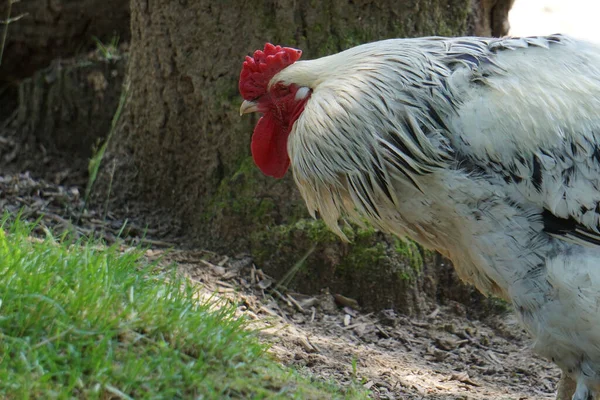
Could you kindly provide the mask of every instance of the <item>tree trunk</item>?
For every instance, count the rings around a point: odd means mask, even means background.
[[[85,166],[91,150],[91,145],[98,137],[106,134],[105,127],[110,125],[113,109],[111,101],[115,92],[118,99],[120,88],[113,90],[114,77],[106,76],[111,94],[97,98],[95,103],[88,97],[80,101],[81,96],[90,96],[89,87],[93,86],[83,74],[91,74],[91,69],[102,69],[101,65],[90,66],[88,60],[81,60],[90,49],[130,40],[129,5],[128,0],[0,0],[0,19],[9,25],[0,24],[2,35],[6,34],[0,66],[0,126],[6,127],[19,108],[19,122],[10,133],[12,146],[0,145],[0,166],[3,170],[9,164],[27,167],[28,161],[36,161],[30,165],[32,172],[41,172],[48,178],[49,166],[41,162],[45,155],[32,157],[27,161],[20,162],[15,157],[23,159],[30,156],[41,143],[47,150],[54,148],[64,153],[64,158],[72,166],[73,157],[80,157],[76,163]],[[79,63],[72,65],[74,55]],[[118,76],[123,77],[121,64]],[[51,165],[56,170],[61,168],[56,165]],[[4,130],[0,136],[8,135]],[[108,67],[99,72],[105,73]],[[95,108],[86,109],[87,105]]]
[[[47,67],[51,61],[61,57],[71,57],[77,52],[85,51],[94,45],[94,37],[105,43],[118,36],[122,41],[129,41],[129,1],[122,0],[0,0],[0,19],[21,18],[9,24],[2,63],[0,67],[0,83],[13,82],[32,75],[38,69]],[[8,5],[13,2],[10,16],[7,15]]]
[[[124,127],[111,147],[113,156],[122,163],[115,182],[122,195],[120,201],[141,199],[180,221],[185,235],[201,246],[229,253],[250,250],[258,266],[280,278],[306,253],[310,253],[294,281],[295,288],[314,292],[328,285],[332,291],[354,297],[365,305],[373,307],[395,307],[409,313],[422,311],[422,294],[441,295],[440,281],[432,271],[439,266],[434,255],[372,230],[359,230],[353,234],[354,245],[343,244],[318,221],[310,220],[289,174],[283,181],[264,177],[253,164],[249,154],[250,136],[256,120],[240,119],[238,111],[241,100],[237,90],[237,81],[244,56],[263,46],[265,41],[301,48],[306,59],[333,53],[365,42],[392,37],[474,34],[476,26],[488,27],[492,12],[481,8],[486,2],[472,4],[472,0],[366,0],[358,1],[324,0],[320,2],[288,0],[249,1],[167,0],[131,0],[132,36],[129,71],[131,92]],[[461,286],[462,296],[471,296],[471,289]]]
[[[71,59],[57,60],[49,67],[37,71],[32,77],[24,79],[18,84],[17,107],[13,122],[6,121],[7,128],[1,134],[7,141],[0,149],[0,169],[6,173],[10,171],[29,171],[37,176],[62,183],[66,177],[70,183],[85,181],[90,157],[108,135],[111,128],[111,122],[119,102],[126,69],[126,55],[111,48],[110,53],[94,52]]]
[[[474,10],[472,19],[473,23],[473,32],[478,36],[503,36],[507,34],[509,30],[508,14],[515,1],[513,0],[474,0]]]

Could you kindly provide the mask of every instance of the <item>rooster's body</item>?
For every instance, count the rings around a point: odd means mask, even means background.
[[[493,294],[510,301],[534,340],[534,350],[554,362],[578,384],[573,399],[584,400],[600,386],[600,47],[558,35],[546,37],[494,39],[472,38],[432,38],[388,40],[364,45],[321,59],[295,62],[301,55],[291,49],[269,46],[246,61],[239,86],[246,100],[241,111],[259,111],[264,114],[253,135],[253,158],[264,172],[280,178],[290,164],[297,184],[310,212],[321,216],[330,228],[343,236],[338,224],[341,218],[368,222],[386,232],[410,238],[451,258],[460,277],[487,294]]]

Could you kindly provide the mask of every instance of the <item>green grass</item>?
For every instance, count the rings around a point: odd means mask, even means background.
[[[366,398],[364,392],[349,389],[345,392],[331,383],[320,383],[276,364],[244,320],[234,318],[232,306],[197,301],[197,287],[174,275],[161,273],[155,266],[144,263],[141,250],[121,251],[116,247],[106,248],[96,243],[70,240],[68,236],[55,238],[48,234],[45,240],[31,239],[32,226],[18,221],[10,223],[4,217],[0,231],[0,399],[159,399],[284,398]]]

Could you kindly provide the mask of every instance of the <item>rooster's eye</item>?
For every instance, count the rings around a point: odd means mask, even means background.
[[[275,88],[275,92],[280,96],[281,96],[285,95],[289,93],[289,89],[287,86],[279,85]]]

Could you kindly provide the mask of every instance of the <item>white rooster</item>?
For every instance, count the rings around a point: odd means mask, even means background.
[[[257,165],[267,176],[282,177],[290,165],[296,182],[312,216],[318,213],[331,229],[343,237],[338,224],[345,218],[359,223],[365,219],[382,231],[408,237],[451,258],[460,277],[486,294],[494,294],[511,302],[527,330],[533,335],[535,352],[554,361],[564,372],[559,397],[586,400],[599,393],[600,382],[600,46],[559,35],[540,37],[491,39],[477,37],[396,39],[374,42],[318,59],[299,62],[301,51],[268,44],[244,62],[239,85],[244,100],[240,113],[262,112],[252,137],[252,154]]]

